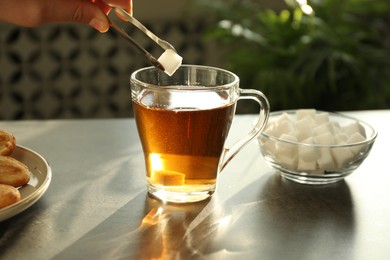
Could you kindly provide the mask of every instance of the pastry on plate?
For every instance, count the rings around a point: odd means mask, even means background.
[[[6,131],[2,130],[0,130],[0,155],[6,156],[10,155],[15,148],[16,146],[16,140],[14,136],[10,133]]]
[[[30,177],[30,172],[27,166],[23,163],[9,156],[0,156],[0,184],[4,184],[9,185],[16,187],[22,186],[26,185],[29,181]]]
[[[0,184],[0,209],[6,207],[15,203],[21,200],[21,196],[19,190],[12,186],[8,185]]]

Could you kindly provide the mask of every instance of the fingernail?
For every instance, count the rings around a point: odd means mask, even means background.
[[[102,33],[107,32],[109,28],[108,24],[107,23],[107,22],[94,18],[90,21],[89,25],[97,30]]]

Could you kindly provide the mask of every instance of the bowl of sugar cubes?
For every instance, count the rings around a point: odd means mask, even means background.
[[[300,109],[296,110],[288,110],[271,112],[267,125],[258,138],[260,149],[267,163],[274,168],[285,178],[303,184],[309,184],[320,185],[332,183],[342,180],[360,166],[368,155],[377,137],[377,131],[367,123],[352,117],[337,113],[321,111],[314,109]]]

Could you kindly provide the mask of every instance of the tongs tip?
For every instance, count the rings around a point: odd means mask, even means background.
[[[161,70],[161,71],[165,71],[165,67],[154,57],[152,56],[147,57],[149,58],[149,60],[153,66]]]
[[[143,32],[147,36],[165,50],[162,56],[158,60],[146,50],[122,29],[113,22],[111,22],[112,26],[118,31],[120,32],[122,36],[126,38],[135,46],[145,54],[153,66],[169,74],[173,74],[176,69],[172,71],[173,68],[170,64],[172,63],[165,63],[165,59],[175,58],[174,60],[181,63],[182,58],[178,55],[176,49],[168,42],[161,39],[154,34],[150,31],[141,23],[130,14],[121,8],[115,7],[116,11],[126,20],[131,23]],[[162,63],[169,67],[165,68]]]

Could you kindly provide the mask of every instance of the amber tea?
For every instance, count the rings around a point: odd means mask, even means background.
[[[147,99],[150,103],[151,98],[147,96],[138,102],[133,102],[134,111],[139,134],[143,148],[145,158],[147,173],[147,180],[149,184],[156,187],[161,186],[170,186],[166,189],[190,192],[196,191],[203,185],[207,189],[211,186],[213,191],[215,189],[216,177],[218,170],[221,155],[231,124],[235,109],[235,104],[228,104],[221,107],[215,107],[207,109],[200,109],[196,107],[187,108],[162,109],[151,106],[149,107],[142,103]]]

